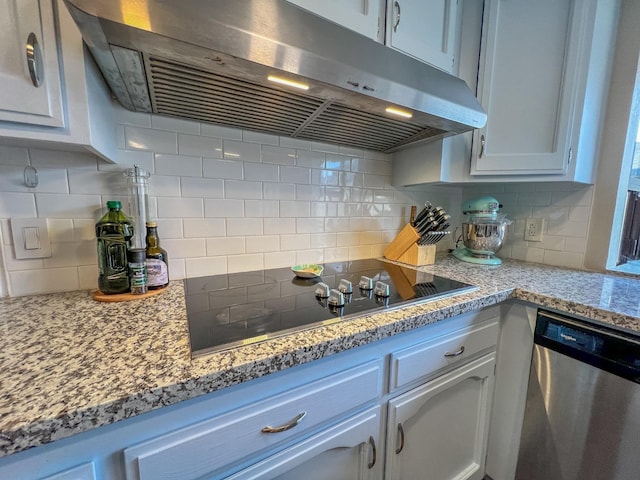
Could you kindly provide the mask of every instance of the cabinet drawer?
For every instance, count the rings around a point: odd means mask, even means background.
[[[371,362],[249,405],[222,415],[126,449],[124,453],[126,467],[126,478],[130,480],[195,479],[217,471],[226,466],[269,449],[275,452],[278,445],[305,431],[310,430],[379,396],[381,389],[381,370],[379,362]],[[265,427],[280,427],[290,423],[304,413],[304,417],[294,427],[273,433],[262,432]]]
[[[482,351],[494,348],[497,343],[499,331],[499,320],[495,318],[476,326],[472,326],[456,332],[399,351],[391,354],[390,375],[390,391],[394,390],[446,367],[460,363]]]

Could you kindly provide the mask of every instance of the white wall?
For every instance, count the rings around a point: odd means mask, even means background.
[[[483,195],[492,195],[504,205],[502,210],[513,223],[508,230],[505,244],[497,255],[502,258],[510,258],[544,264],[582,269],[585,263],[585,253],[593,200],[594,186],[568,183],[519,183],[517,184],[490,184],[469,186],[463,189],[463,199],[469,199]],[[543,242],[524,241],[525,222],[528,217],[544,217]]]
[[[118,107],[117,120],[119,164],[107,164],[92,155],[40,149],[0,146],[0,221],[6,278],[0,284],[12,296],[50,292],[97,288],[97,265],[94,226],[109,199],[125,200],[126,180],[121,172],[135,163],[150,171],[150,217],[158,219],[161,244],[169,253],[171,279],[284,266],[307,262],[324,262],[381,256],[382,251],[408,219],[409,206],[428,200],[455,213],[459,211],[461,188],[430,187],[407,190],[391,187],[391,159],[383,154],[232,129],[157,116],[130,113]],[[12,243],[9,219],[15,217],[46,217],[52,244],[51,258],[16,261]],[[40,182],[37,188],[26,188],[22,179],[26,164],[37,168]],[[442,248],[452,245],[442,241]]]

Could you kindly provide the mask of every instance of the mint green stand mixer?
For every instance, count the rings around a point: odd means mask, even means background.
[[[498,265],[502,263],[501,259],[495,256],[502,246],[505,239],[507,228],[512,222],[498,211],[503,207],[496,199],[490,196],[484,196],[463,202],[462,238],[464,246],[456,248],[452,253],[455,257],[466,262],[488,265]]]

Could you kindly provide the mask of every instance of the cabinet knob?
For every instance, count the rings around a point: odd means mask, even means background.
[[[39,87],[42,85],[44,77],[44,69],[41,49],[35,33],[31,32],[27,38],[26,49],[26,55],[28,68],[31,80],[35,87]]]
[[[396,11],[395,17],[393,25],[393,29],[394,33],[397,32],[397,28],[400,22],[401,16],[401,9],[400,5],[398,1],[394,1],[394,7]]]

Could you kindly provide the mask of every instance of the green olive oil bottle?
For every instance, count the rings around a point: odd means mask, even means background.
[[[109,210],[95,225],[96,230],[99,274],[98,281],[99,290],[105,294],[127,293],[130,289],[130,284],[128,270],[127,252],[130,240],[133,234],[133,225],[131,221],[121,210],[121,201],[108,201],[107,206]]]

